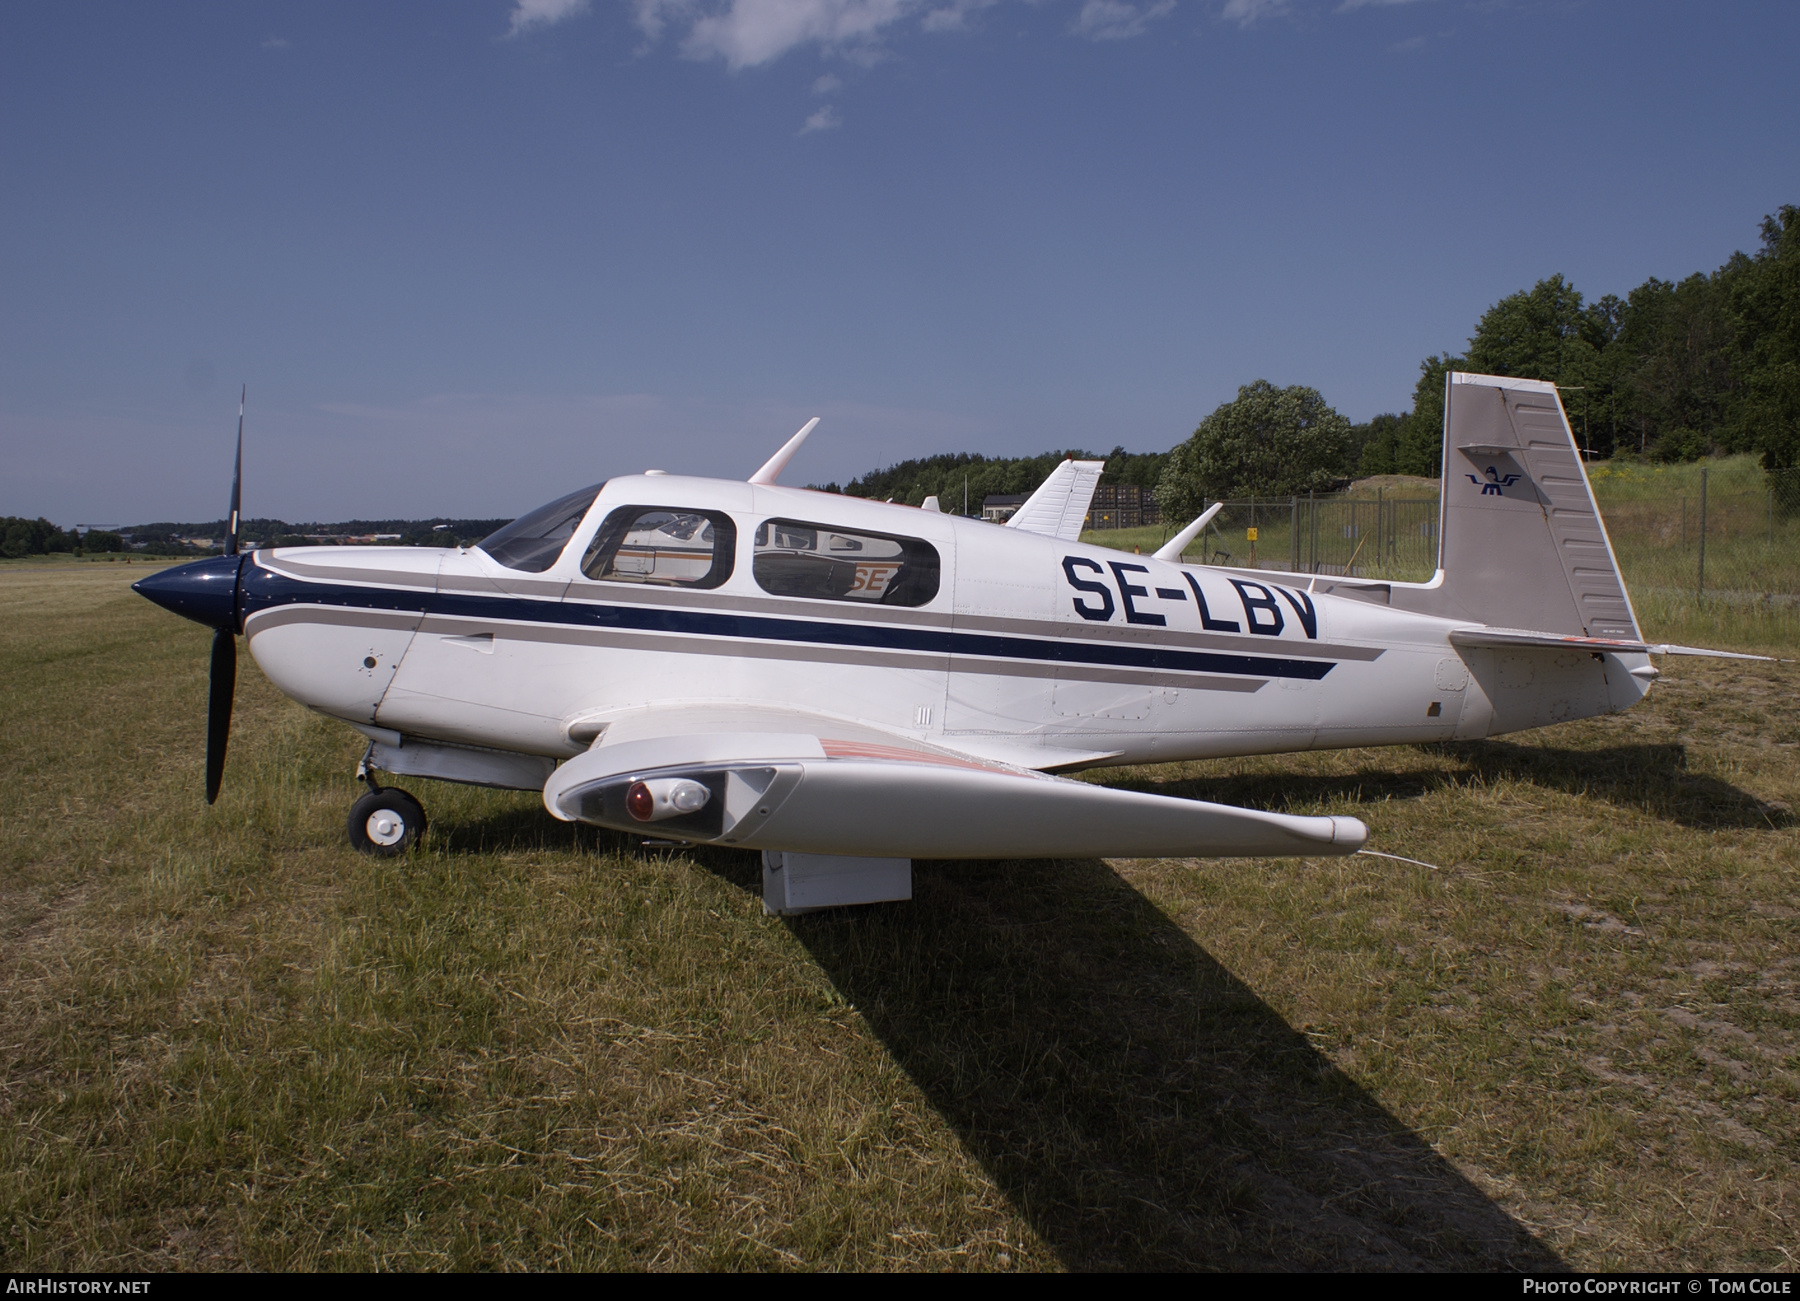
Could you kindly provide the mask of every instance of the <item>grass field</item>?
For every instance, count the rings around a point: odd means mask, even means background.
[[[750,855],[638,855],[615,838],[551,821],[536,798],[409,781],[434,818],[424,850],[401,862],[363,860],[344,844],[357,738],[285,701],[245,658],[224,796],[209,810],[200,795],[207,632],[129,594],[138,565],[0,565],[0,1045],[0,1269],[604,1267],[911,1268],[1792,1268],[1800,1233],[1800,881],[1800,679],[1794,666],[1676,660],[1634,713],[1491,742],[1166,766],[1100,774],[1096,780],[1294,811],[1355,813],[1373,827],[1372,847],[1429,861],[1093,861],[919,864],[915,901],[784,921],[763,917]]]

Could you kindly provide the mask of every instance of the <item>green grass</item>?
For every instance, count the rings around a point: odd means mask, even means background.
[[[1097,780],[1275,808],[1354,813],[1372,825],[1374,847],[1440,864],[1437,872],[1387,860],[920,863],[913,902],[783,921],[762,916],[750,855],[634,853],[616,838],[550,821],[535,797],[408,781],[433,816],[424,850],[401,862],[360,859],[343,842],[357,740],[278,696],[246,658],[224,796],[209,810],[199,795],[207,633],[130,595],[135,565],[0,566],[0,982],[0,1269],[738,1267],[763,1268],[1358,1267],[1762,1269],[1791,1266],[1800,1163],[1800,911],[1795,904],[1800,705],[1792,666],[1677,661],[1634,713],[1492,742],[1166,766],[1095,775]]]

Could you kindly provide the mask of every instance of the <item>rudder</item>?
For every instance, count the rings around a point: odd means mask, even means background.
[[[1492,626],[1569,635],[1639,640],[1638,625],[1555,386],[1547,382],[1452,372],[1447,378],[1439,571],[1432,584],[1405,592],[1396,584],[1392,603],[1443,617],[1468,618]]]

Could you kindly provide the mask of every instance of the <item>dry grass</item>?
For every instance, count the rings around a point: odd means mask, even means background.
[[[1437,873],[1387,861],[920,864],[915,902],[783,922],[762,917],[748,855],[637,856],[609,837],[551,822],[533,798],[413,782],[435,819],[426,850],[399,864],[357,858],[342,841],[355,739],[281,699],[246,662],[224,798],[210,811],[199,798],[206,634],[129,594],[135,567],[0,565],[0,747],[11,779],[0,794],[0,1268],[905,1267],[1494,1267],[1769,1268],[1793,1263],[1800,1149],[1791,1119],[1800,1083],[1800,912],[1795,903],[1800,724],[1794,668],[1673,661],[1646,706],[1628,715],[1495,742],[1145,768],[1098,779],[1273,807],[1354,812],[1372,824],[1376,847],[1442,864]]]

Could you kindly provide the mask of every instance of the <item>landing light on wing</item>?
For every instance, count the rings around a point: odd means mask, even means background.
[[[711,793],[707,787],[693,780],[664,778],[634,782],[626,796],[626,808],[632,818],[640,822],[652,822],[701,811],[711,799]]]

